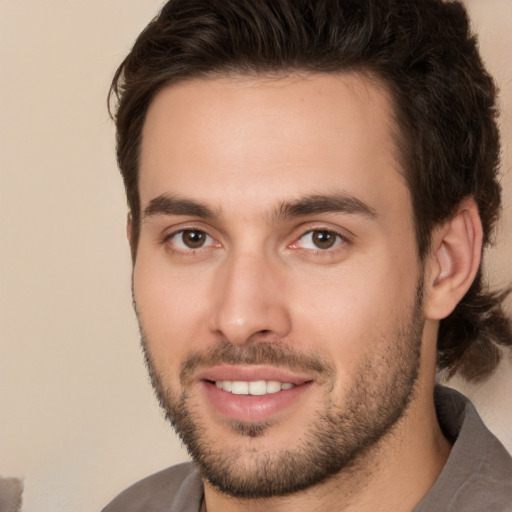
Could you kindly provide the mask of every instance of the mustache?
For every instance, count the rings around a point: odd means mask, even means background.
[[[184,384],[190,382],[194,373],[201,368],[207,368],[223,364],[238,365],[266,365],[282,367],[295,371],[314,374],[317,378],[328,379],[333,377],[335,373],[335,367],[320,354],[316,352],[303,353],[278,343],[272,342],[260,342],[244,346],[235,345],[222,339],[215,345],[202,352],[193,352],[183,361],[180,371],[180,381]]]

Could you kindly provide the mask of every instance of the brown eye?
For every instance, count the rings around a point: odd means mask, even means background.
[[[182,252],[191,251],[217,245],[214,239],[204,231],[196,229],[186,229],[178,231],[171,235],[166,239],[166,243]]]
[[[337,235],[331,232],[327,231],[314,231],[312,234],[312,241],[317,248],[322,249],[328,249],[334,246],[335,242],[336,244]]]
[[[344,238],[339,234],[333,231],[320,229],[316,230],[313,230],[306,233],[300,238],[300,246],[302,249],[317,250],[328,250],[344,242]]]
[[[202,247],[205,243],[207,236],[205,232],[194,230],[184,230],[181,234],[181,240],[184,246],[191,249],[196,249]]]

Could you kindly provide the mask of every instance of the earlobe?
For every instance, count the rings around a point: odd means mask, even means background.
[[[427,319],[440,320],[448,316],[465,294],[471,285],[480,266],[482,245],[482,227],[477,205],[472,197],[461,202],[455,214],[441,226],[433,231],[432,235],[431,254],[427,261],[424,312]]]

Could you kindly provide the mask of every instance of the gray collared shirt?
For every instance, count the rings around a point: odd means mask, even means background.
[[[512,459],[504,447],[484,425],[473,405],[462,394],[447,388],[437,387],[435,393],[436,409],[439,421],[445,435],[453,444],[452,451],[444,468],[431,489],[412,512],[512,512]],[[199,473],[192,463],[184,463],[164,470],[133,485],[123,492],[104,508],[102,512],[199,512],[203,496],[203,485]]]

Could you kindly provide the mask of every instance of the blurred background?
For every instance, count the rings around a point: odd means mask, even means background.
[[[125,236],[126,209],[123,186],[116,167],[114,153],[114,129],[105,105],[111,77],[136,37],[163,4],[158,0],[90,0],[81,3],[64,0],[0,0],[0,443],[0,476],[24,478],[24,512],[98,512],[115,494],[136,480],[187,457],[154,401],[140,353],[138,331],[131,307],[129,251]],[[512,283],[512,68],[509,63],[512,52],[512,2],[508,0],[467,0],[467,4],[480,40],[483,57],[500,85],[502,113],[504,210],[497,237],[497,249],[492,249],[485,260],[490,282],[500,286]],[[472,397],[488,425],[512,452],[512,360],[509,354],[495,375],[483,384],[470,386],[456,377],[451,383]]]

